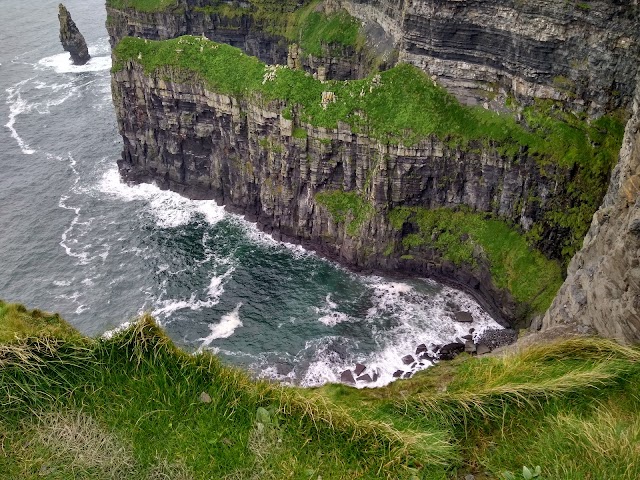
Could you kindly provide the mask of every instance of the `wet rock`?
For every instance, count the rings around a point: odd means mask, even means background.
[[[340,379],[341,383],[349,384],[354,385],[356,383],[352,372],[350,371],[352,370],[346,370],[342,372]]]
[[[416,349],[415,354],[417,355],[421,355],[420,354],[428,351],[427,347],[425,344],[421,344],[416,347]]]
[[[59,4],[59,12],[58,16],[60,25],[60,40],[65,51],[69,52],[72,60],[75,65],[85,65],[90,58],[86,42],[84,38],[78,29],[69,12],[63,4]]]
[[[409,365],[415,362],[415,360],[413,356],[411,355],[407,355],[402,358],[402,360],[403,364],[408,365]]]
[[[475,339],[477,344],[483,343],[492,350],[502,346],[508,345],[513,343],[517,340],[518,336],[516,331],[512,329],[487,329]]]
[[[473,334],[475,331],[475,327],[474,329],[473,327],[469,329],[469,334]]]
[[[464,311],[457,311],[459,312],[455,312],[454,316],[456,321],[465,323],[469,323],[473,321],[473,317],[472,317],[471,313]]]
[[[372,381],[375,382],[378,380],[379,376],[378,370],[377,372],[376,370],[373,374],[373,376]]]
[[[483,355],[491,352],[491,349],[486,345],[481,343],[476,346],[476,351],[477,355]]]
[[[368,382],[368,383],[373,381],[373,380],[369,374],[365,374],[360,376],[359,376],[355,379],[358,381]]]
[[[344,345],[333,343],[328,348],[329,351],[334,353],[341,359],[345,359],[347,355],[347,347]]]
[[[468,334],[461,337],[461,338],[465,340],[472,340],[473,338],[474,337],[470,334]]]
[[[472,340],[467,340],[465,343],[465,352],[471,354],[476,352],[476,346]]]
[[[202,403],[207,403],[207,404],[212,402],[212,400],[209,394],[203,391],[200,395],[199,397],[199,401]]]
[[[278,362],[276,365],[276,371],[278,375],[285,376],[292,372],[294,368],[295,367],[291,364],[284,362]]]
[[[392,374],[393,378],[401,378],[404,373],[404,371],[402,370],[397,370]]]
[[[465,350],[465,345],[461,343],[456,342],[452,342],[443,346],[438,352],[440,359],[445,360],[451,360],[457,355]]]
[[[424,352],[426,353],[422,353],[419,357],[420,360],[426,360],[432,362],[437,358],[430,353],[428,352]]]
[[[403,378],[407,379],[411,377],[412,376],[412,372],[406,372],[403,376]]]
[[[357,363],[354,370],[355,375],[358,376],[362,374],[366,369],[366,366],[360,363]]]

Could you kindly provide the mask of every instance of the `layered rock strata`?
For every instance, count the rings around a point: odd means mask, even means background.
[[[58,16],[60,24],[60,40],[65,51],[69,52],[72,60],[75,65],[84,65],[89,61],[90,57],[85,39],[80,32],[67,9],[63,4],[59,4],[59,12]]]
[[[541,98],[563,102],[568,109],[596,115],[630,107],[634,89],[635,66],[640,59],[639,29],[640,9],[636,1],[602,0],[577,1],[516,0],[342,0],[338,4],[362,22],[371,44],[380,46],[387,54],[394,46],[400,53],[400,61],[409,62],[425,70],[465,103],[500,110],[506,98],[513,97],[525,105]],[[203,34],[213,40],[237,46],[269,63],[286,64],[289,42],[282,37],[267,35],[264,28],[254,22],[250,16],[225,17],[218,14],[206,14],[202,7],[212,2],[200,0],[184,3],[160,13],[139,12],[108,7],[109,17],[107,24],[112,44],[124,36],[137,36],[152,39],[167,39],[186,34]],[[332,72],[327,78],[357,78],[370,70],[367,61],[350,50],[307,61],[307,68],[317,71],[318,64]],[[387,57],[389,66],[394,58]]]
[[[453,264],[436,251],[425,246],[418,246],[408,251],[401,245],[403,237],[415,231],[417,226],[406,221],[399,229],[392,226],[388,214],[396,206],[451,207],[466,205],[474,210],[494,213],[502,218],[526,225],[536,222],[557,199],[571,178],[571,173],[553,165],[542,166],[524,151],[509,156],[501,155],[495,147],[480,143],[463,148],[431,136],[410,147],[385,143],[354,132],[345,123],[331,130],[302,123],[295,115],[289,119],[282,114],[284,105],[276,101],[245,100],[207,90],[203,83],[173,83],[171,71],[158,71],[149,75],[136,62],[130,60],[113,75],[112,87],[119,127],[124,140],[123,158],[118,164],[125,179],[140,182],[153,182],[193,198],[211,198],[254,221],[264,230],[279,238],[305,245],[356,268],[400,272],[444,278],[475,293],[489,309],[503,319],[514,321],[522,313],[507,291],[496,288],[492,282],[489,265],[479,256],[479,265],[473,268]],[[318,199],[319,192],[358,192],[367,212],[358,224],[334,217]],[[294,135],[304,129],[304,135]]]
[[[184,1],[180,0],[174,7],[158,12],[151,12],[116,8],[107,4],[107,28],[112,48],[122,38],[128,36],[157,40],[165,40],[185,35],[204,36],[210,40],[236,47],[268,64],[287,65],[292,68],[301,68],[318,75],[320,79],[333,79],[340,80],[362,78],[377,68],[385,68],[394,64],[398,57],[393,45],[386,42],[384,30],[376,24],[369,25],[366,32],[372,43],[358,48],[354,46],[323,42],[321,46],[322,53],[314,55],[304,51],[296,42],[285,37],[282,32],[286,25],[285,18],[288,13],[309,3],[289,1],[271,7],[282,18],[266,20],[261,18],[252,9],[254,2],[249,2],[222,10],[213,9],[211,0]],[[321,5],[318,10],[329,14],[334,13],[338,6],[331,2],[323,9]]]
[[[577,324],[594,329],[600,334],[627,343],[640,343],[640,82],[635,97],[632,117],[627,124],[619,161],[614,171],[607,194],[600,209],[596,212],[582,249],[572,260],[568,268],[568,275],[556,298],[544,317],[542,324],[543,329],[565,324]]]

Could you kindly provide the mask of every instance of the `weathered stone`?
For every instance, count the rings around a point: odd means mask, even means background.
[[[425,344],[421,344],[416,347],[416,349],[415,354],[417,355],[421,355],[420,354],[428,351],[427,347]]]
[[[461,311],[457,311],[459,312],[455,312],[454,317],[455,315],[455,320],[459,322],[468,323],[473,322],[473,317],[470,312]]]
[[[412,376],[412,372],[406,372],[403,376],[402,378],[408,379],[409,378]]]
[[[402,358],[402,360],[403,364],[408,365],[410,365],[415,362],[415,361],[414,357],[410,355],[407,355]]]
[[[365,374],[360,376],[359,376],[355,379],[358,381],[368,382],[372,382],[373,381],[370,375],[369,374]]]
[[[402,376],[405,372],[402,370],[397,370],[392,374],[393,378],[398,378],[402,377]]]
[[[464,345],[464,351],[467,353],[475,353],[476,351],[476,346],[472,340],[467,340]]]
[[[276,370],[278,375],[286,376],[294,370],[294,366],[289,363],[283,362],[277,362],[276,365]]]
[[[207,403],[207,404],[212,402],[212,399],[209,394],[203,391],[200,395],[199,397],[199,401],[202,403]]]
[[[491,349],[486,345],[481,343],[476,345],[476,354],[479,355],[483,355],[491,352]]]
[[[74,64],[79,65],[84,65],[90,58],[86,42],[84,38],[78,29],[69,12],[63,4],[59,4],[59,12],[58,16],[60,25],[60,40],[65,51],[68,51]]]
[[[613,338],[624,343],[640,343],[640,240],[635,227],[640,221],[640,76],[633,106],[633,114],[627,124],[618,163],[613,172],[607,193],[600,209],[594,216],[582,248],[570,262],[566,279],[542,321],[542,330],[563,325],[574,325],[585,329],[592,328],[602,335]]]
[[[458,354],[465,350],[465,345],[461,343],[454,342],[447,344],[440,348],[438,352],[439,358],[443,360],[450,360],[454,358]]]
[[[474,337],[470,334],[466,334],[468,335],[463,335],[462,338],[464,340],[472,340],[473,338]]]
[[[341,383],[350,384],[355,385],[355,379],[351,370],[346,370],[342,372],[340,379]]]
[[[360,375],[366,370],[366,366],[360,363],[357,363],[354,370],[355,375]]]

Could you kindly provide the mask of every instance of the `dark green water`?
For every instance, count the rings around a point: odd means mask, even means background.
[[[498,325],[467,295],[425,279],[397,280],[353,274],[296,246],[276,242],[239,217],[228,214],[213,202],[194,202],[150,185],[129,186],[121,183],[116,166],[121,146],[110,96],[109,57],[103,1],[68,1],[67,6],[87,39],[93,59],[86,67],[72,67],[57,38],[57,2],[45,1],[32,5],[16,0],[5,0],[0,25],[0,82],[2,127],[0,161],[0,298],[58,312],[86,334],[99,335],[147,310],[153,313],[176,342],[190,350],[205,348],[217,351],[225,361],[248,368],[257,375],[310,385],[338,380],[341,371],[358,361],[380,370],[379,385],[389,382],[393,371],[402,366],[401,358],[422,342],[428,345],[451,341],[472,326],[478,331]],[[457,325],[451,318],[452,310],[470,310],[475,316],[474,324]]]

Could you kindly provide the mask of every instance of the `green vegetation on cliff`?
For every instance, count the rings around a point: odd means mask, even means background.
[[[261,104],[277,100],[285,118],[293,118],[295,129],[304,128],[307,124],[335,129],[340,122],[347,123],[354,132],[361,132],[384,143],[412,145],[431,136],[441,139],[453,149],[458,148],[468,151],[495,150],[496,154],[516,162],[523,154],[536,159],[542,170],[552,172],[559,167],[562,171],[551,175],[573,176],[560,200],[528,234],[531,245],[544,244],[545,232],[554,231],[557,238],[563,238],[562,245],[554,245],[555,255],[566,263],[579,247],[606,189],[608,175],[615,163],[623,132],[622,122],[613,116],[606,116],[593,121],[565,112],[552,102],[540,102],[536,105],[523,108],[520,122],[512,115],[464,106],[416,67],[404,64],[362,80],[321,82],[302,71],[279,67],[270,67],[232,47],[193,37],[183,37],[173,40],[155,42],[132,38],[124,38],[116,48],[114,70],[122,69],[129,60],[144,66],[145,72],[178,82],[202,82],[211,90]],[[292,114],[295,105],[296,119]]]
[[[316,196],[316,201],[321,205],[326,207],[336,223],[340,223],[347,222],[346,227],[346,231],[348,235],[355,236],[359,233],[360,226],[374,211],[374,207],[359,194],[355,192],[346,192],[338,190],[320,192]]]
[[[521,472],[523,466],[541,465],[541,479],[611,478],[633,480],[640,476],[640,399],[636,386],[640,378],[640,351],[604,340],[581,338],[540,345],[499,357],[470,358],[466,354],[383,388],[359,390],[337,384],[315,389],[300,389],[251,380],[244,372],[224,366],[210,353],[189,355],[177,349],[148,316],[108,339],[83,338],[56,316],[0,302],[0,332],[5,333],[0,348],[0,469],[4,478],[99,479],[284,479],[455,479],[471,472],[483,478],[503,478],[506,471]]]
[[[417,207],[399,207],[390,212],[389,219],[393,228],[401,230],[406,223],[415,225],[417,231],[403,237],[402,243],[405,250],[411,254],[413,248],[425,246],[439,251],[443,257],[457,265],[468,265],[476,268],[479,262],[488,265],[495,285],[510,292],[514,299],[533,313],[543,313],[550,305],[563,280],[560,265],[530,247],[524,237],[504,222],[485,214],[469,212],[465,210],[437,209],[429,209]]]

